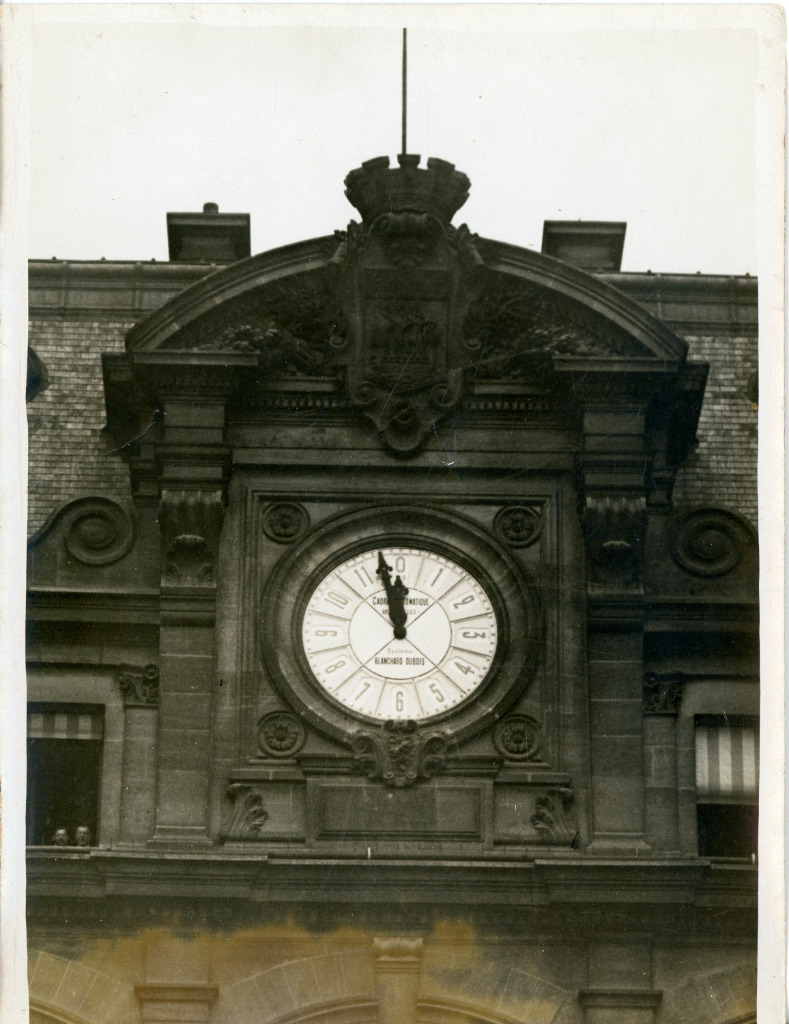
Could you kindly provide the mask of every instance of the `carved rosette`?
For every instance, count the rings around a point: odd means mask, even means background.
[[[268,506],[263,516],[263,529],[267,536],[272,540],[278,543],[292,543],[302,535],[308,528],[310,524],[309,514],[301,504],[293,502],[277,502]]]
[[[372,780],[380,780],[385,786],[399,788],[410,786],[421,780],[429,778],[444,767],[448,743],[446,736],[438,731],[422,732],[414,721],[389,721],[384,723],[379,730],[359,730],[352,739],[352,748],[354,752],[354,770]]]
[[[124,666],[119,672],[118,681],[126,707],[154,707],[159,705],[159,671],[156,665],[150,664],[142,668]]]
[[[160,511],[163,546],[162,583],[171,586],[213,586],[215,582],[215,567],[219,536],[224,515],[224,498],[221,490],[166,490],[162,491]]]
[[[535,803],[535,810],[530,819],[532,824],[545,842],[558,844],[571,843],[578,832],[571,820],[570,809],[574,800],[574,794],[572,790],[566,787],[549,788],[546,793],[537,797]]]
[[[528,715],[514,714],[499,722],[494,732],[494,743],[498,750],[508,759],[522,761],[532,761],[538,759],[541,740],[539,723]]]
[[[518,548],[530,546],[538,540],[541,532],[542,524],[540,510],[532,506],[514,505],[502,508],[496,515],[494,521],[494,528],[499,535],[509,546]]]
[[[643,689],[643,709],[645,714],[677,715],[682,695],[682,686],[685,678],[682,673],[660,675],[653,673],[649,673],[644,676]]]
[[[603,588],[631,590],[640,587],[640,570],[647,520],[646,499],[642,496],[627,497],[623,496],[587,495],[585,503],[585,520],[587,551],[590,573],[590,583]]]
[[[294,756],[302,747],[306,738],[306,733],[302,723],[293,713],[282,711],[276,711],[264,716],[258,724],[258,742],[262,751],[270,757],[279,758],[286,758]]]
[[[332,260],[349,328],[348,343],[341,355],[349,398],[371,420],[389,449],[404,456],[416,451],[436,425],[455,410],[464,394],[464,365],[469,361],[462,327],[469,304],[479,292],[484,265],[468,227],[455,228],[448,222],[468,195],[469,180],[444,161],[429,159],[426,170],[418,168],[419,156],[400,155],[398,169],[390,169],[388,157],[369,161],[346,178],[348,199],[362,212],[363,224],[351,222]]]
[[[255,784],[235,782],[228,787],[227,794],[232,803],[232,811],[228,828],[223,834],[223,839],[239,841],[257,841],[263,838],[263,831],[268,815],[263,803],[263,793]]]

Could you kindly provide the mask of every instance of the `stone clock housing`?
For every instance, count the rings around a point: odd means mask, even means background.
[[[468,178],[444,160],[373,159],[348,175],[345,194],[361,216],[341,232],[245,258],[217,250],[216,263],[33,265],[31,338],[44,385],[31,404],[29,896],[32,996],[36,1021],[121,1021],[560,1024],[754,1021],[755,807],[758,773],[757,548],[749,446],[754,438],[755,281],[588,272],[558,258],[482,238],[451,222],[471,188]],[[72,426],[76,454],[50,458],[61,403],[79,404],[100,359],[102,382]],[[176,217],[180,232],[237,239],[245,224],[211,210]]]

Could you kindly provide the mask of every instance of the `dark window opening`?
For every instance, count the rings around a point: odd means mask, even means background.
[[[27,749],[27,845],[97,846],[99,793],[102,741],[43,738],[29,738]],[[61,835],[56,839],[57,830],[65,830],[65,836]]]
[[[697,804],[698,846],[699,855],[704,857],[751,858],[757,855],[758,823],[758,807],[753,804]]]

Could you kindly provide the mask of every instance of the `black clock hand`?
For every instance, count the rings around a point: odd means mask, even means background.
[[[383,553],[379,551],[378,556],[378,568],[376,572],[382,579],[386,592],[390,618],[393,624],[395,638],[402,639],[406,637],[405,623],[407,618],[407,612],[404,606],[404,599],[408,592],[398,575],[393,585],[391,578],[391,568],[384,559]]]

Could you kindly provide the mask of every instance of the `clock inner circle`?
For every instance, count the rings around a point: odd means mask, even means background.
[[[419,548],[381,547],[353,557],[326,575],[309,598],[301,630],[306,657],[318,684],[337,701],[361,715],[378,720],[426,719],[444,713],[469,698],[485,680],[497,648],[497,622],[489,597],[475,577],[446,557]]]

